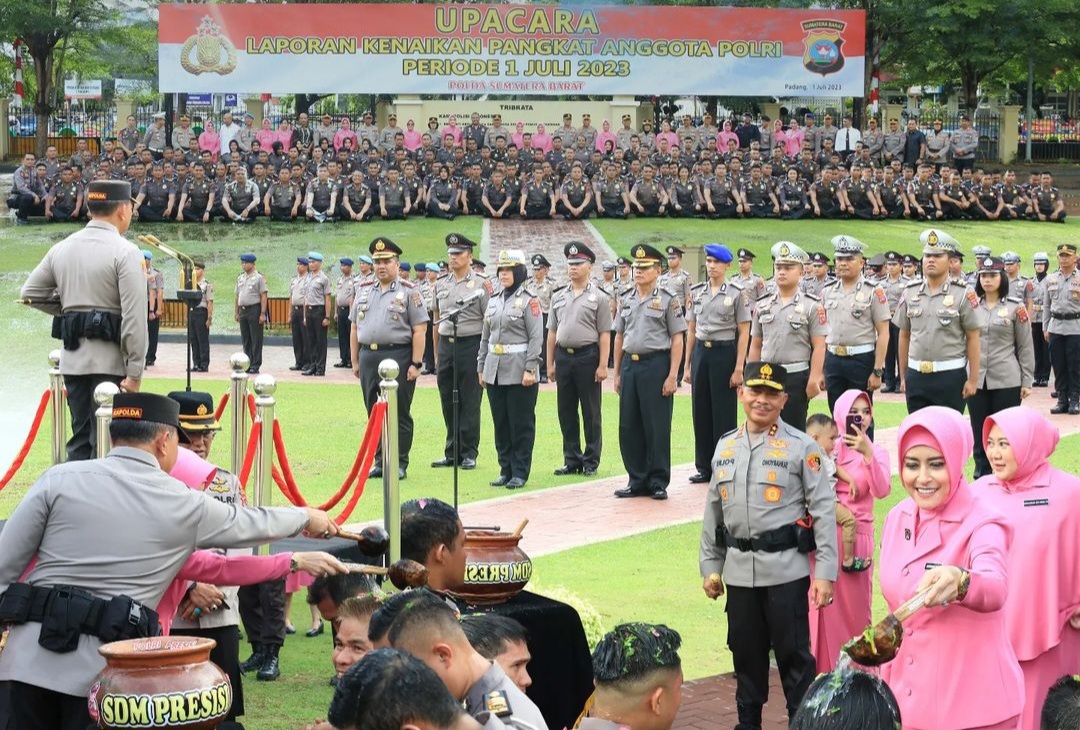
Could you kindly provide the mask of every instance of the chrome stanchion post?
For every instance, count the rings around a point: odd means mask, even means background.
[[[51,440],[51,449],[52,461],[54,465],[64,462],[66,458],[66,446],[67,416],[66,397],[64,379],[59,368],[61,350],[52,350],[49,355],[50,408],[52,421]]]
[[[261,434],[256,446],[253,476],[254,480],[253,499],[255,507],[271,507],[272,479],[273,432],[276,384],[275,379],[270,374],[260,374],[253,380],[253,389],[255,393],[256,421],[261,423]],[[256,547],[256,554],[263,555],[269,554],[269,543]]]
[[[116,384],[107,381],[98,384],[94,391],[94,399],[98,407],[95,413],[96,425],[96,452],[97,458],[103,458],[108,454],[111,444],[109,431],[112,415],[113,399],[119,392],[119,388]]]
[[[398,404],[398,384],[397,379],[400,373],[399,363],[391,359],[385,359],[379,365],[378,370],[381,380],[379,385],[381,397],[388,405],[382,431],[382,460],[384,495],[384,526],[390,538],[389,561],[392,563],[400,559],[400,488],[398,475],[399,459]]]
[[[248,375],[247,371],[250,366],[250,360],[246,354],[239,352],[233,354],[230,358],[230,366],[232,370],[230,377],[231,431],[232,444],[231,457],[231,470],[234,475],[239,475],[243,468],[248,436],[248,412],[247,397]]]

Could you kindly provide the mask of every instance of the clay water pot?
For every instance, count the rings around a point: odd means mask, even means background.
[[[175,730],[208,730],[217,726],[231,708],[233,693],[228,676],[208,658],[216,643],[213,639],[192,637],[156,637],[119,641],[103,645],[99,649],[107,664],[96,678],[88,694],[89,711],[98,727],[108,730],[125,730],[129,728],[149,728]]]
[[[466,562],[464,585],[451,591],[470,605],[492,605],[506,602],[521,592],[530,580],[532,571],[531,558],[518,546],[522,536],[506,532],[480,531],[467,531],[465,540]]]

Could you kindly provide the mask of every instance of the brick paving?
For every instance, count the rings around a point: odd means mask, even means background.
[[[615,261],[616,255],[592,225],[584,221],[549,221],[493,220],[485,219],[479,258],[490,264],[501,249],[516,248],[523,249],[527,255],[542,254],[553,264],[553,269],[557,271],[565,260],[563,250],[565,244],[573,240],[583,241],[596,255],[598,263],[606,259]]]
[[[735,727],[738,721],[735,699],[735,678],[731,672],[685,683],[682,692],[682,705],[672,726],[673,730],[724,730]],[[775,667],[770,674],[770,702],[765,706],[762,721],[762,730],[787,730],[788,726],[784,696]]]

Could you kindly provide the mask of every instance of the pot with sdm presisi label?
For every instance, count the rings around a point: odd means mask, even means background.
[[[114,642],[101,646],[99,651],[106,660],[106,666],[95,680],[88,694],[88,709],[97,727],[107,730],[151,729],[158,730],[208,730],[217,726],[231,708],[233,696],[229,678],[208,656],[217,643],[211,639],[191,637],[152,637]]]
[[[467,531],[465,540],[466,562],[464,584],[451,592],[471,605],[492,605],[506,602],[522,591],[532,577],[532,559],[519,547],[520,534],[486,531]]]

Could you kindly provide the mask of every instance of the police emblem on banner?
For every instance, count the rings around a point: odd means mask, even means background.
[[[191,74],[216,73],[222,76],[231,73],[237,67],[237,51],[220,27],[210,16],[204,16],[195,34],[188,38],[181,49],[180,62],[184,70]]]
[[[842,34],[847,24],[838,20],[806,20],[800,25],[807,34],[804,40],[803,64],[807,70],[825,76],[839,71],[844,67],[845,61],[842,50],[844,41]]]

